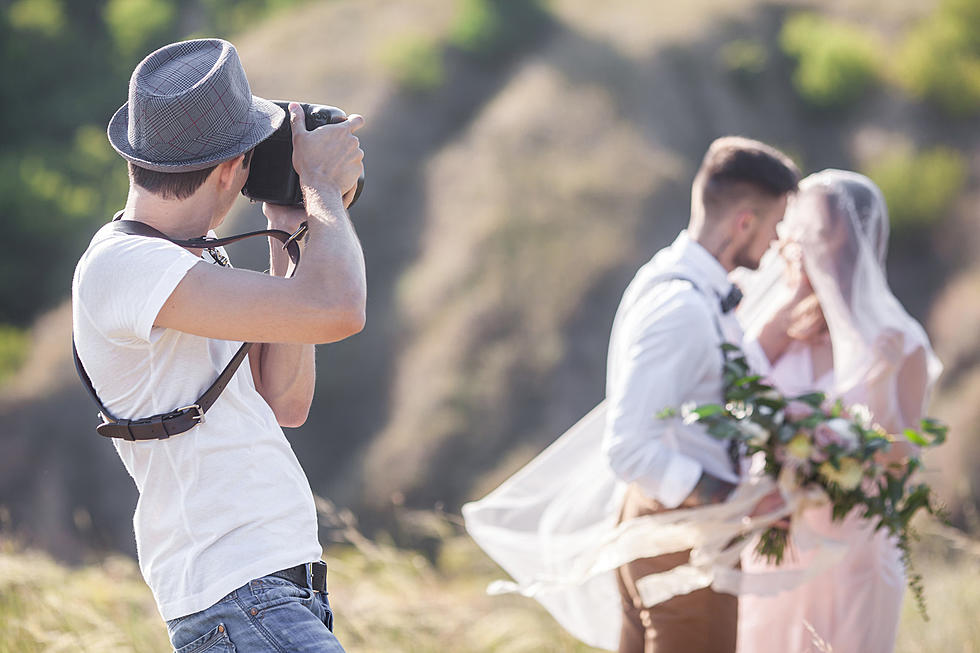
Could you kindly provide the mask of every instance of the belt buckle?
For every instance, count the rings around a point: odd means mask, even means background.
[[[192,419],[198,420],[198,424],[202,424],[205,423],[205,415],[202,409],[199,404],[192,404],[177,409],[176,412],[180,413],[184,411],[192,409],[196,409],[198,415],[191,415]]]
[[[321,560],[312,563],[308,563],[309,571],[310,586],[315,592],[322,593],[326,593],[327,564]]]

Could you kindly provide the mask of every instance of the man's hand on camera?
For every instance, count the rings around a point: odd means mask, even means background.
[[[311,187],[324,192],[336,192],[338,196],[343,198],[344,206],[348,206],[356,188],[357,181],[363,170],[363,152],[354,133],[364,125],[363,117],[354,113],[342,122],[322,126],[312,131],[307,131],[303,109],[298,103],[290,103],[289,110],[292,128],[293,150],[293,165],[299,174],[301,185],[306,188]]]

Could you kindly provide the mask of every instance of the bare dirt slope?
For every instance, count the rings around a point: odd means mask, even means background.
[[[937,129],[932,115],[881,89],[855,110],[833,116],[814,115],[802,106],[787,83],[790,71],[775,42],[784,8],[751,1],[691,0],[670,11],[641,0],[619,2],[601,11],[583,0],[558,0],[526,44],[489,62],[473,59],[451,45],[442,49],[446,81],[433,91],[402,91],[378,55],[390,41],[416,34],[444,40],[454,17],[450,2],[341,1],[305,5],[236,38],[254,92],[268,97],[330,103],[366,115],[367,187],[353,215],[365,248],[369,280],[368,326],[351,341],[319,348],[317,397],[308,424],[288,434],[317,492],[378,518],[393,502],[428,507],[439,501],[451,509],[480,494],[533,456],[602,398],[607,337],[619,297],[636,268],[686,224],[690,181],[705,147],[716,136],[737,132],[786,148],[808,173],[825,167],[860,167],[873,152],[866,144],[900,135],[946,140],[980,157],[980,134],[971,123]],[[35,356],[22,376],[6,386],[0,399],[0,499],[15,527],[64,556],[81,541],[131,549],[130,519],[136,493],[108,443],[94,434],[94,410],[71,373],[68,310],[48,316],[38,328]],[[935,299],[969,263],[976,242],[970,216],[975,203],[962,202],[944,230],[922,249],[894,252],[890,262],[898,296],[927,324]],[[755,39],[767,49],[769,66],[749,84],[727,74],[719,56],[721,46],[735,38]],[[977,341],[948,345],[961,370],[942,391],[939,406],[977,401]],[[968,289],[942,302],[936,335],[953,343],[955,334],[980,332],[980,315],[956,313]],[[861,12],[898,24],[929,3],[907,2],[904,12],[867,9],[870,0],[831,3],[830,11]],[[261,223],[259,210],[242,202],[227,232]],[[235,261],[262,269],[262,248],[245,248]],[[975,416],[957,413],[960,438],[975,437]],[[975,193],[979,170],[971,171],[971,193]]]

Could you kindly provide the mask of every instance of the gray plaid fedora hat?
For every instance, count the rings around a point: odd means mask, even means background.
[[[112,117],[107,130],[110,143],[121,156],[140,167],[163,172],[183,172],[203,169],[246,152],[271,135],[281,124],[285,116],[285,111],[270,101],[252,95],[236,49],[231,43],[220,39],[197,39],[170,44],[148,55],[135,69],[130,80],[128,100]]]

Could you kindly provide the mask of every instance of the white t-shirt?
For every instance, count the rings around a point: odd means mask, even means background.
[[[267,402],[257,393],[246,360],[207,414],[205,422],[169,439],[133,442],[113,438],[113,444],[141,494],[133,518],[140,568],[153,593],[162,617],[167,620],[201,611],[250,580],[284,568],[319,559],[323,552],[318,540],[316,512],[309,482]],[[209,263],[164,239],[115,234],[100,240],[97,235],[78,263],[73,280],[73,333],[80,358],[103,404],[115,417],[133,419],[151,416],[195,403],[241,346],[240,342],[210,339],[152,326],[163,304],[190,267]],[[90,430],[82,437],[100,437]]]

